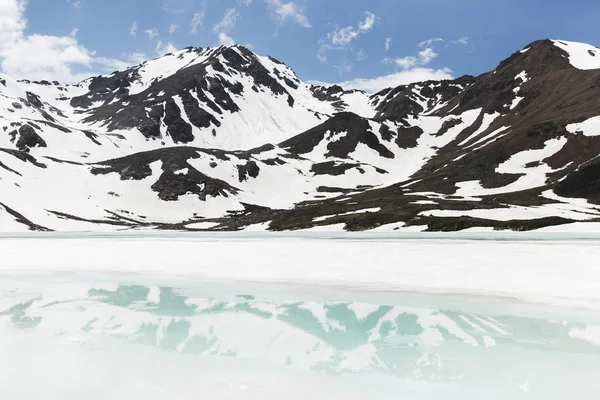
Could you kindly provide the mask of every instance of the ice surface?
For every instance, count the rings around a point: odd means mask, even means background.
[[[598,241],[591,235],[509,234],[418,235],[305,233],[301,234],[126,234],[92,235],[36,234],[0,237],[0,394],[9,400],[52,399],[68,400],[145,399],[198,399],[261,399],[472,399],[559,400],[578,392],[577,399],[592,400],[600,389],[600,281],[595,261]]]
[[[350,287],[368,291],[403,291],[431,293],[459,293],[471,295],[504,296],[543,303],[585,306],[597,306],[600,301],[600,270],[595,267],[597,242],[588,240],[568,240],[578,235],[557,236],[560,240],[536,240],[542,238],[557,238],[551,235],[525,236],[515,233],[492,236],[503,240],[465,240],[484,236],[453,235],[447,236],[424,235],[408,236],[381,233],[355,234],[326,232],[324,227],[322,233],[290,234],[178,234],[174,235],[134,234],[27,235],[0,239],[0,252],[3,256],[0,273],[30,273],[54,271],[86,273],[111,272],[148,275],[165,278],[181,276],[194,280],[278,283],[325,286]],[[569,265],[569,276],[565,280],[565,265]],[[582,238],[595,238],[591,235]]]

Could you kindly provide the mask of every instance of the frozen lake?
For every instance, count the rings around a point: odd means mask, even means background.
[[[199,399],[441,399],[563,399],[574,395],[579,399],[595,399],[600,389],[600,302],[600,236],[591,234],[334,234],[209,234],[124,233],[120,234],[59,234],[7,235],[0,237],[0,398],[12,399]]]

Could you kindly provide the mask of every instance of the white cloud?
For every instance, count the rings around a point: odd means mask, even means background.
[[[73,28],[70,35],[72,37],[76,37],[79,31],[79,28]]]
[[[138,26],[138,25],[137,21],[134,21],[131,26],[129,32],[131,36],[137,36]]]
[[[23,15],[25,10],[25,2],[21,0],[14,0],[10,1],[0,1],[0,52],[5,46],[10,46],[17,41],[22,38],[26,23]]]
[[[238,0],[238,3],[242,4],[246,6],[249,6],[252,2],[252,0]]]
[[[196,34],[199,28],[203,27],[206,11],[202,10],[194,14],[191,23],[191,29],[190,33],[192,34]]]
[[[454,44],[467,45],[468,43],[468,37],[464,36],[466,37],[460,37],[459,39],[447,42],[442,38],[436,37],[426,40],[423,41],[418,44],[418,47],[422,48],[425,47],[431,47],[436,43],[447,43]]]
[[[394,60],[385,60],[388,62],[392,62],[403,69],[407,69],[412,68],[416,66],[418,62],[417,58],[413,56],[406,56],[408,57],[398,58]]]
[[[230,46],[236,44],[233,38],[228,35],[234,29],[238,19],[240,16],[234,7],[226,10],[222,19],[213,26],[213,30],[218,36],[220,45]]]
[[[94,54],[79,44],[75,36],[66,36],[62,37],[42,35],[37,34],[26,36],[24,30],[27,23],[24,15],[26,4],[25,0],[2,0],[0,4],[0,66],[3,72],[17,79],[23,78],[36,79],[68,79],[72,74],[72,65],[91,66]]]
[[[413,68],[408,70],[370,79],[357,79],[339,83],[337,84],[347,89],[358,89],[370,93],[375,93],[387,88],[410,84],[411,83],[432,80],[439,80],[452,79],[452,71],[446,68],[436,70],[428,68]]]
[[[363,49],[360,49],[359,53],[357,55],[357,61],[361,61],[366,59],[367,57],[367,56]]]
[[[95,59],[99,63],[103,64],[106,68],[114,71],[127,69],[130,65],[130,64],[124,61],[111,58],[99,57]]]
[[[375,24],[376,18],[375,14],[369,11],[366,11],[365,14],[366,16],[365,21],[360,24],[358,28],[362,32],[366,32],[371,30]]]
[[[427,48],[419,52],[419,59],[420,65],[425,65],[429,64],[432,60],[438,56],[438,54],[434,52],[431,48]]]
[[[240,15],[235,8],[231,8],[226,10],[222,19],[217,23],[213,27],[214,32],[217,33],[223,32],[228,33],[232,31],[235,26]]]
[[[159,36],[159,30],[155,28],[151,28],[153,29],[148,29],[144,30],[144,33],[149,37],[147,38],[152,39],[155,37]]]
[[[334,46],[332,46],[323,39],[319,39],[317,43],[318,45],[317,58],[323,63],[327,63],[328,60],[326,55],[327,51],[332,50]]]
[[[63,37],[40,35],[35,34],[21,38],[12,46],[3,48],[0,52],[2,71],[15,78],[42,79],[46,78],[70,80],[73,65],[81,65],[88,68],[91,66],[95,54],[79,44],[75,37],[67,36]]]
[[[229,46],[231,46],[235,44],[235,40],[222,31],[220,34],[219,32],[219,41],[220,45]]]
[[[436,37],[420,42],[417,46],[421,48],[426,47],[431,47],[434,43],[439,42],[444,42],[444,39],[437,37]]]
[[[353,68],[353,64],[346,62],[336,66],[335,67],[340,75],[351,72]]]
[[[385,40],[385,48],[386,52],[389,51],[392,39],[391,37],[387,37]]]
[[[95,58],[93,62],[103,65],[107,69],[111,71],[124,70],[134,65],[140,64],[148,59],[147,55],[143,53],[132,53],[128,54],[121,54],[122,60],[118,59],[99,57]]]
[[[333,32],[328,35],[332,43],[339,46],[345,46],[349,44],[353,39],[359,35],[359,31],[353,27],[349,26],[338,30]]]
[[[155,50],[156,54],[160,56],[170,53],[173,53],[177,51],[177,49],[173,44],[169,42],[167,43],[163,43],[162,41],[158,41],[157,46],[156,44]]]
[[[178,29],[178,25],[176,24],[171,24],[169,27],[169,33],[171,34],[173,33]]]
[[[148,60],[148,56],[143,53],[135,52],[127,55],[125,55],[129,63],[138,64],[140,64],[147,60]]]
[[[79,0],[67,0],[67,3],[76,8],[80,8],[81,6],[81,1]]]
[[[422,49],[416,55],[393,59],[385,59],[384,62],[393,64],[401,69],[401,71],[378,77],[367,79],[362,78],[339,83],[340,86],[349,89],[358,89],[373,93],[390,87],[394,87],[422,81],[452,79],[452,72],[449,68],[435,69],[425,67],[439,55],[430,47],[422,48],[428,44],[432,44],[442,40],[437,38],[419,43],[419,45]],[[387,51],[391,42],[391,38],[387,38],[385,43]]]
[[[0,70],[15,79],[48,80],[56,80],[67,83],[75,82],[96,74],[96,68],[101,72],[108,72],[116,67],[122,67],[125,63],[118,60],[95,56],[95,52],[78,43],[75,30],[68,36],[58,36],[34,34],[26,35],[24,31],[27,21],[25,17],[26,0],[1,0],[0,5]]]
[[[168,2],[164,4],[163,8],[165,12],[167,12],[175,14],[180,14],[185,12],[186,10],[183,8],[171,8],[171,7]]]
[[[395,64],[404,70],[427,65],[434,59],[439,55],[430,48],[427,48],[420,51],[417,56],[409,56],[401,58],[391,59],[385,59],[384,62],[391,63]]]
[[[265,0],[271,12],[272,16],[276,19],[278,23],[282,24],[288,20],[290,20],[300,26],[306,28],[310,28],[312,27],[305,13],[304,9],[294,2],[289,2],[285,3],[280,0]]]
[[[348,26],[329,33],[327,36],[327,40],[321,39],[318,42],[317,58],[323,63],[327,63],[327,57],[326,53],[331,50],[347,50],[352,41],[361,34],[370,31],[374,26],[376,22],[376,15],[369,11],[365,11],[365,16],[363,21],[359,21],[356,26]],[[357,56],[358,61],[363,58],[360,52]]]
[[[365,21],[359,22],[356,27],[352,26],[348,26],[335,31],[328,34],[328,37],[334,45],[341,46],[346,46],[354,39],[360,34],[370,31],[374,26],[376,19],[376,15],[369,11],[365,11]]]

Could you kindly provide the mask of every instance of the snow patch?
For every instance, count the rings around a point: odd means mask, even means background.
[[[376,213],[382,210],[381,209],[380,207],[376,207],[378,208],[373,208],[354,211],[333,215],[328,215],[320,217],[315,218],[314,217],[313,222],[322,222],[327,220],[331,218],[338,217],[346,216],[356,214]]]
[[[569,62],[576,68],[584,70],[600,69],[600,49],[594,46],[584,43],[572,42],[553,40],[554,45],[567,52],[569,57]]]
[[[573,134],[582,134],[589,137],[596,136],[600,136],[600,116],[596,116],[579,123],[570,124],[566,126],[567,131]]]

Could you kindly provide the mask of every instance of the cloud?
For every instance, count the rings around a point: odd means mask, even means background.
[[[344,63],[335,66],[335,67],[340,75],[351,72],[353,68],[353,64],[352,64],[348,62],[344,62]]]
[[[140,64],[148,60],[148,56],[143,53],[135,52],[127,55],[126,56],[127,60],[131,63],[136,64]]]
[[[403,69],[407,69],[415,67],[417,64],[417,58],[413,56],[406,56],[408,57],[399,58],[392,60],[384,60],[387,62],[392,62]]]
[[[162,41],[158,41],[157,46],[156,44],[155,50],[156,54],[160,56],[170,53],[173,53],[177,51],[177,49],[173,44],[169,42],[167,43],[163,43]]]
[[[352,41],[361,34],[370,31],[374,26],[376,22],[376,15],[369,11],[365,11],[365,16],[363,21],[359,21],[356,26],[348,26],[329,33],[328,32],[327,39],[319,39],[318,43],[317,58],[323,63],[327,63],[327,57],[326,53],[331,50],[347,50]],[[360,54],[356,57],[360,58]]]
[[[227,33],[232,31],[235,26],[240,15],[235,8],[231,8],[226,10],[222,19],[217,23],[213,27],[213,31],[216,33],[225,32]]]
[[[431,47],[434,43],[439,42],[444,42],[444,39],[437,37],[436,37],[420,42],[417,46],[421,48],[426,47]]]
[[[339,46],[345,46],[349,44],[354,38],[358,36],[359,32],[353,27],[349,26],[333,32],[328,35],[332,43]]]
[[[393,64],[401,70],[387,75],[371,78],[361,78],[339,83],[337,84],[348,89],[359,89],[371,93],[377,92],[390,87],[395,87],[421,81],[453,79],[452,72],[449,68],[435,69],[425,67],[439,55],[430,47],[426,46],[443,40],[438,38],[434,38],[417,44],[422,49],[415,55],[392,59],[384,59],[384,63]],[[391,38],[386,38],[385,45],[387,51],[391,42]]]
[[[229,46],[231,46],[235,44],[235,40],[222,31],[220,34],[219,32],[219,41],[220,45]]]
[[[121,60],[111,58],[99,57],[96,60],[104,65],[109,69],[113,70],[114,71],[127,69],[130,65],[128,63]]]
[[[70,35],[72,37],[76,37],[79,31],[79,28],[73,28]]]
[[[370,31],[373,27],[375,23],[376,19],[376,15],[369,11],[365,12],[366,17],[364,22],[359,25],[359,31],[364,32]]]
[[[129,32],[131,34],[129,35],[134,37],[137,36],[138,29],[138,25],[137,21],[134,21],[131,26]]]
[[[94,63],[102,64],[103,66],[111,71],[124,70],[134,65],[140,64],[148,59],[147,55],[143,53],[131,53],[129,54],[122,54],[121,56],[124,60],[110,58],[98,57],[94,59]]]
[[[191,28],[190,33],[192,34],[196,34],[199,28],[203,27],[206,11],[202,10],[194,14],[191,23]]]
[[[384,62],[388,63],[392,63],[405,70],[421,66],[425,66],[438,56],[431,48],[427,48],[420,51],[417,56],[409,56],[401,58],[391,59],[385,59]]]
[[[322,63],[327,63],[328,60],[326,54],[327,51],[332,49],[332,46],[327,43],[324,39],[319,39],[318,42],[318,49],[317,56],[318,60]]]
[[[468,37],[462,37],[457,40],[452,42],[452,43],[457,44],[467,45],[468,43]]]
[[[356,57],[357,61],[361,61],[366,59],[367,57],[367,56],[363,49],[360,49],[360,50]]]
[[[95,54],[79,44],[75,37],[67,36],[63,37],[40,35],[35,34],[21,38],[12,46],[3,48],[0,52],[2,70],[14,78],[43,79],[47,77],[70,80],[72,73],[72,66],[81,65],[90,68]]]
[[[375,14],[369,11],[365,11],[365,20],[359,23],[356,27],[352,26],[348,26],[335,31],[328,34],[328,37],[334,45],[341,46],[345,46],[347,45],[360,34],[371,30],[375,24],[376,18]]]
[[[282,24],[289,20],[304,28],[310,28],[312,27],[305,13],[304,9],[294,2],[289,2],[285,3],[280,0],[265,0],[269,9],[270,9],[272,15],[278,23]]]
[[[252,0],[238,0],[238,3],[242,4],[246,6],[249,6],[252,2]]]
[[[37,34],[26,36],[24,30],[27,23],[24,15],[26,2],[22,0],[5,0],[0,3],[0,65],[3,72],[15,78],[43,79],[44,77],[61,78],[69,78],[72,73],[71,66],[76,64],[90,66],[93,59],[93,53],[77,43],[76,36],[66,36],[62,37],[41,35]]]
[[[181,14],[185,12],[186,10],[183,8],[170,8],[172,7],[168,4],[170,3],[165,3],[163,7],[164,11],[169,13],[176,14]]]
[[[333,46],[331,45],[323,39],[319,39],[317,43],[318,49],[317,54],[317,58],[323,63],[327,63],[328,59],[326,54],[327,52],[328,51],[333,49]]]
[[[72,31],[70,36],[58,36],[34,34],[26,35],[25,30],[27,23],[25,16],[26,0],[1,0],[0,5],[0,70],[15,79],[48,80],[56,80],[67,83],[72,83],[102,72],[108,72],[117,67],[121,67],[130,60],[122,61],[101,57],[97,57],[95,52],[86,48],[78,42],[76,31]]]
[[[391,37],[387,37],[385,40],[385,48],[386,52],[389,51],[392,39]]]
[[[144,33],[149,37],[147,38],[152,39],[155,37],[159,36],[159,30],[155,28],[151,28],[153,29],[148,29],[144,30]]]
[[[67,0],[67,3],[76,8],[80,8],[81,6],[81,1],[79,0]]]
[[[419,61],[420,65],[425,65],[429,64],[432,60],[438,56],[438,54],[434,52],[431,48],[427,48],[419,52]]]
[[[432,80],[438,80],[453,79],[452,71],[446,68],[437,70],[428,68],[415,68],[391,74],[370,79],[357,79],[339,83],[337,84],[347,89],[358,89],[370,93],[375,93],[387,88],[410,84],[411,83]]]
[[[231,8],[226,10],[224,14],[222,19],[213,26],[213,31],[218,35],[219,39],[219,43],[222,45],[230,46],[235,44],[235,40],[228,35],[234,29],[238,19],[240,15],[235,8]]]
[[[169,33],[171,34],[173,33],[178,29],[178,25],[176,24],[171,24],[169,27]]]
[[[436,42],[443,43],[466,45],[468,44],[468,37],[465,36],[453,41],[446,42],[443,38],[436,37],[423,41],[418,44],[418,47],[432,47]]]

